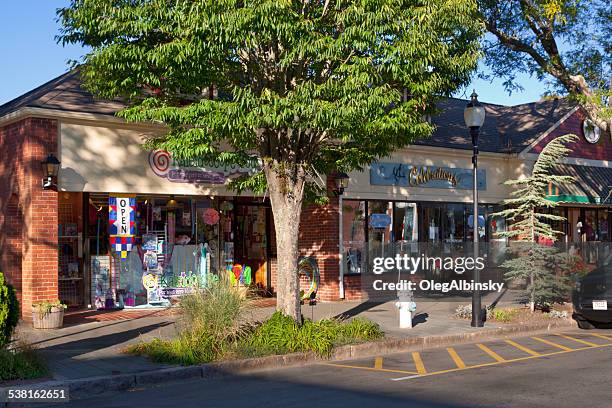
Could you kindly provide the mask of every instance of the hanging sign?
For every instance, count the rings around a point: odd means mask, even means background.
[[[132,249],[135,232],[135,223],[136,201],[135,196],[109,196],[109,229],[110,243],[113,249],[120,254],[121,259],[126,259],[128,252]]]
[[[391,219],[390,215],[382,213],[380,214],[371,214],[370,217],[370,222],[369,222],[371,227],[377,229],[384,229],[388,227],[391,223]]]

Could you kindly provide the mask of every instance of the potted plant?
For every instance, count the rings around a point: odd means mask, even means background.
[[[53,329],[62,327],[63,323],[64,311],[68,307],[59,300],[55,300],[51,301],[42,301],[34,303],[32,307],[33,327],[37,329]]]

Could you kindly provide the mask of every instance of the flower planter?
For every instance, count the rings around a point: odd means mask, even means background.
[[[39,307],[34,306],[32,309],[33,327],[36,329],[54,329],[61,328],[63,325],[64,311],[65,309],[62,305],[61,307],[55,306],[51,307],[49,313],[47,310],[43,310]]]

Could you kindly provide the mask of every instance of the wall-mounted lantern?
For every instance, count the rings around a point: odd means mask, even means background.
[[[42,185],[43,190],[53,190],[57,191],[57,179],[61,163],[53,154],[49,154],[45,160],[41,162],[43,174]]]

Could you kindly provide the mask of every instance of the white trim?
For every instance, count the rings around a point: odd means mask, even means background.
[[[588,159],[572,157],[565,157],[560,160],[560,163],[565,164],[578,165],[582,166],[599,167],[608,168],[612,167],[612,163],[607,160],[602,160]],[[539,156],[538,154],[534,153],[526,153],[523,157],[523,159],[528,160],[535,162]]]
[[[541,141],[545,138],[553,131],[557,128],[570,117],[579,110],[579,106],[576,106],[569,112],[565,115],[533,141],[524,149],[519,153],[519,158],[524,158],[527,153]]]
[[[30,117],[56,119],[60,120],[63,119],[107,123],[119,124],[131,127],[161,129],[164,125],[152,123],[134,123],[128,122],[123,119],[113,115],[80,112],[66,111],[53,109],[30,107],[24,107],[0,117],[0,126],[4,126],[19,120]]]

